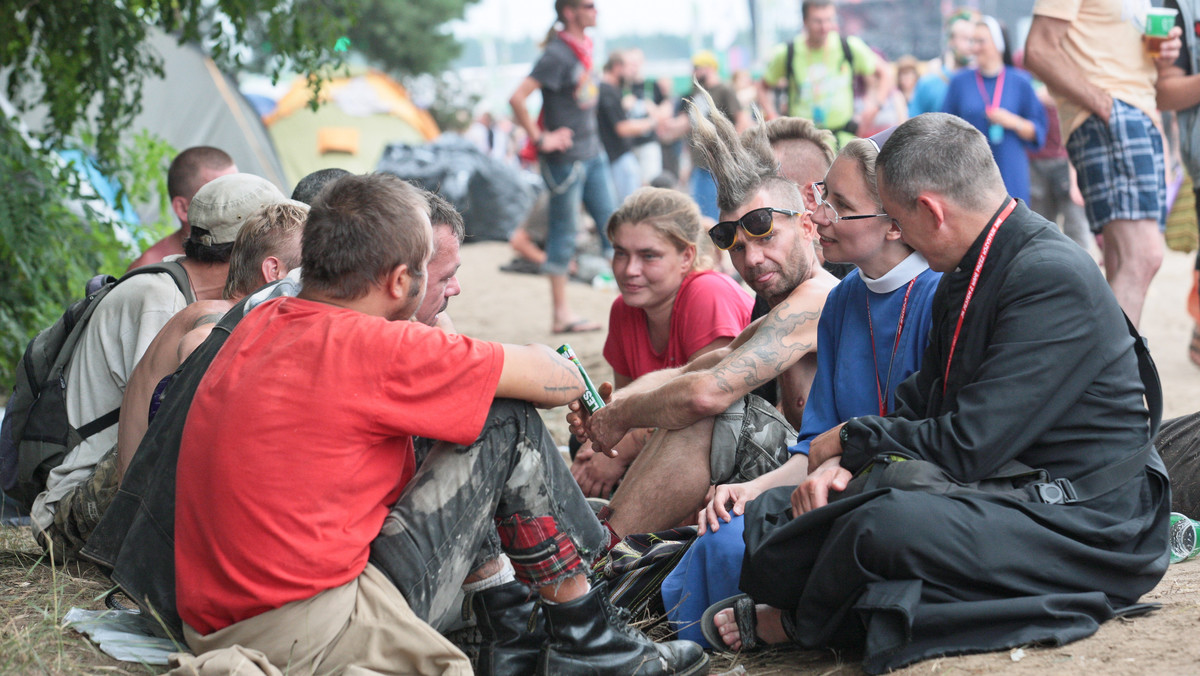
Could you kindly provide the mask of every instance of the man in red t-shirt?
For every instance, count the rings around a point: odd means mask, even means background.
[[[589,588],[584,564],[598,553],[605,538],[532,405],[560,406],[582,394],[581,380],[572,365],[544,346],[501,345],[446,333],[411,320],[422,305],[433,238],[426,202],[415,189],[392,175],[346,176],[325,189],[312,205],[302,242],[302,291],[298,297],[267,300],[240,322],[208,369],[189,410],[178,461],[176,524],[177,604],[188,644],[198,655],[238,645],[261,652],[275,665],[324,674],[354,666],[382,673],[471,673],[465,656],[424,622],[445,612],[459,586],[471,592],[484,639],[478,670],[485,673],[629,673],[646,663],[654,674],[694,673],[708,662],[699,647],[686,641],[657,645],[616,618],[601,587]],[[418,468],[414,465],[412,435],[443,439]],[[532,610],[531,587],[543,598],[544,628],[526,629]],[[506,558],[488,540],[494,528]]]

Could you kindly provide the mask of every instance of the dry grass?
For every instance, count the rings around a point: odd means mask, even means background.
[[[92,564],[73,563],[52,568],[32,538],[28,528],[0,527],[0,674],[47,674],[53,676],[71,674],[157,674],[165,670],[115,660],[103,653],[84,636],[61,626],[61,617],[72,607],[103,609],[103,598],[112,583]]]
[[[160,674],[166,669],[117,661],[103,653],[83,635],[61,625],[61,618],[69,608],[103,609],[103,598],[112,583],[92,564],[72,563],[55,568],[51,567],[26,528],[0,527],[0,656],[0,674],[48,674],[53,676],[73,674]],[[711,655],[710,674],[721,674],[735,670],[740,664],[746,674],[861,674],[855,663],[844,664],[829,652],[808,652],[791,649],[777,649],[742,655],[717,654]],[[664,623],[646,628],[653,637],[661,639],[670,637]]]

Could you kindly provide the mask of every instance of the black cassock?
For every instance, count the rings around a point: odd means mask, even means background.
[[[790,487],[775,488],[750,504],[746,517],[746,554],[740,586],[757,601],[783,609],[785,629],[801,646],[862,649],[864,670],[877,673],[936,656],[996,650],[1035,643],[1061,644],[1090,635],[1118,609],[1131,604],[1156,585],[1167,569],[1168,484],[1160,457],[1153,453],[1146,469],[1106,495],[1068,505],[1025,502],[1007,496],[980,494],[950,496],[888,489],[848,497],[795,519],[788,518]],[[920,371],[898,386],[895,413],[850,420],[842,464],[853,473],[880,452],[899,452],[936,463],[963,483],[987,478],[1010,459],[1048,471],[1052,478],[1075,479],[1136,453],[1148,441],[1149,421],[1132,340],[1117,302],[1092,258],[1021,202],[997,231],[959,334],[943,395],[943,380],[959,314],[988,229],[977,239],[955,271],[944,275],[933,302],[933,329]]]

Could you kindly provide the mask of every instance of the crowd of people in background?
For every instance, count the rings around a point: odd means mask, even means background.
[[[214,147],[185,149],[168,169],[169,204],[181,227],[143,253],[97,303],[62,379],[70,447],[29,496],[34,537],[54,558],[92,558],[196,655],[175,657],[180,673],[305,673],[707,674],[707,649],[737,651],[774,643],[861,651],[866,671],[879,674],[929,657],[1083,638],[1111,617],[1145,611],[1136,601],[1163,577],[1171,496],[1166,465],[1184,467],[1200,445],[1178,444],[1200,420],[1174,421],[1167,464],[1156,448],[1162,394],[1137,327],[1148,287],[1161,262],[1172,149],[1180,146],[1192,172],[1200,153],[1195,36],[1182,37],[1189,13],[1151,53],[1117,0],[1037,0],[1022,69],[1009,32],[995,18],[965,9],[945,18],[946,51],[934,60],[888,59],[857,36],[841,34],[834,0],[803,0],[801,33],[772,50],[758,79],[743,69],[726,78],[716,52],[695,52],[687,91],[646,79],[639,49],[597,54],[589,32],[599,24],[596,0],[555,0],[556,19],[537,60],[509,97],[512,120],[485,111],[464,133],[484,154],[537,171],[545,190],[511,241],[524,270],[548,277],[552,334],[608,331],[602,354],[613,376],[593,394],[573,362],[545,346],[502,344],[460,334],[450,318],[465,231],[461,215],[443,198],[386,173],[314,172],[288,196]],[[574,311],[568,280],[597,264],[618,288],[606,325]],[[647,579],[679,639],[652,641],[618,607]],[[535,408],[568,407],[572,460],[565,462]],[[447,636],[467,617],[479,631],[472,660]],[[1158,109],[1180,110],[1180,141],[1166,145]],[[655,566],[654,575],[622,579],[632,560]],[[579,254],[583,229],[596,245],[590,262]],[[1200,328],[1187,349],[1200,367]],[[1189,307],[1200,327],[1195,285]]]

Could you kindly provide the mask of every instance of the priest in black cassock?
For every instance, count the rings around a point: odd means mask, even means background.
[[[1166,573],[1170,492],[1162,460],[1149,442],[1152,424],[1144,398],[1160,397],[1155,378],[1147,396],[1131,329],[1094,260],[1050,223],[1007,194],[984,136],[956,116],[926,113],[900,125],[877,157],[877,181],[884,206],[908,243],[944,274],[933,303],[933,327],[921,370],[898,387],[891,415],[856,417],[812,442],[807,482],[763,494],[746,512],[747,551],[740,586],[752,598],[716,604],[707,618],[723,644],[734,649],[762,642],[792,641],[809,648],[832,647],[862,651],[864,670],[875,674],[936,656],[996,650],[1036,643],[1057,645],[1089,636],[1108,618],[1145,609],[1133,605]],[[890,461],[906,467],[934,466],[946,481],[920,491],[905,483],[842,496],[853,475],[868,466],[882,473]],[[1015,461],[1044,475],[1015,482],[1005,493],[974,490],[975,483],[1005,474]]]

